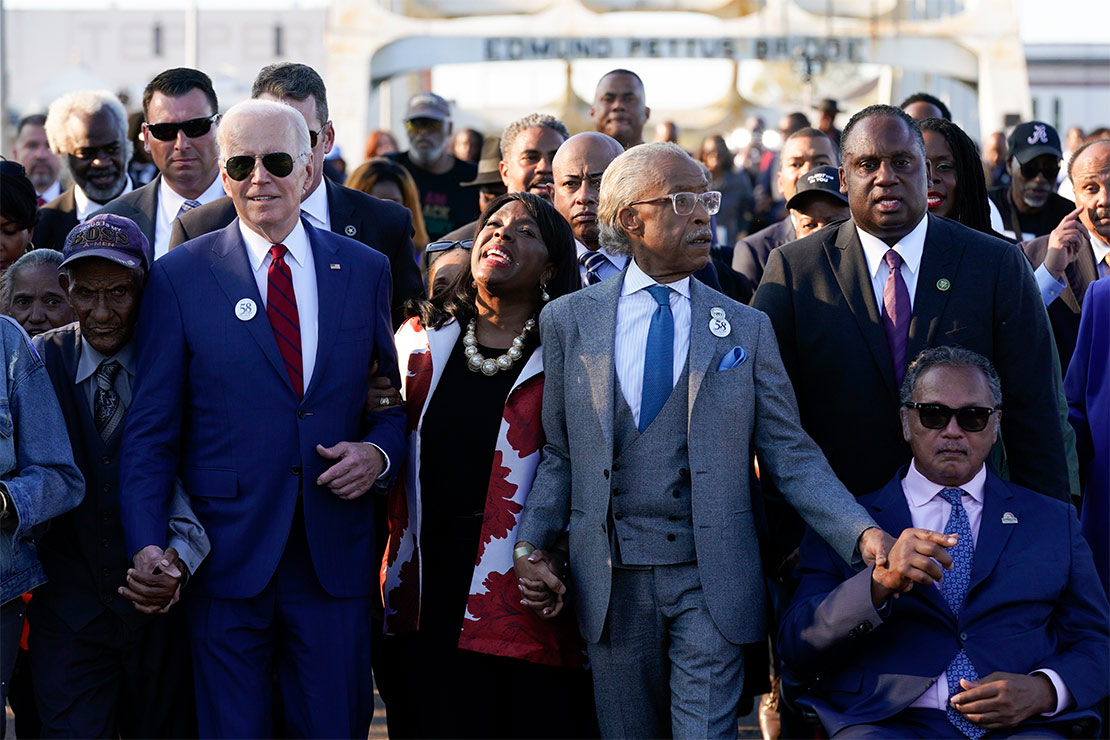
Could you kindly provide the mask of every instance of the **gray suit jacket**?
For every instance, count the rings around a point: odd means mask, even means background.
[[[162,177],[159,173],[151,182],[116,199],[101,209],[99,213],[114,214],[128,218],[135,222],[147,238],[151,249],[150,259],[153,260],[153,253],[155,242],[155,233],[158,213],[159,189]]]
[[[801,428],[792,388],[779,356],[775,335],[767,316],[734,301],[696,281],[691,281],[692,320],[689,355],[688,437],[695,546],[704,595],[713,620],[725,638],[737,644],[759,641],[765,636],[764,584],[749,488],[749,465],[753,446],[759,452],[763,474],[772,476],[802,517],[850,563],[860,534],[875,523],[839,482],[816,445]],[[610,506],[610,471],[614,456],[613,428],[615,383],[614,330],[622,278],[609,280],[555,300],[540,316],[545,372],[543,419],[547,441],[538,473],[524,509],[518,539],[547,549],[569,525],[570,570],[582,633],[589,642],[599,641],[609,607],[611,576],[608,513]],[[732,330],[720,339],[709,332],[710,309],[723,308]],[[731,369],[717,371],[722,358],[739,345],[746,353],[746,360]]]

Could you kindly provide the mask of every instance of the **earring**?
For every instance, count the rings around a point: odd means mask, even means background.
[[[471,283],[471,287],[474,288],[478,287],[475,279],[472,279]]]
[[[542,301],[546,303],[550,300],[550,295],[547,293],[545,285],[541,285],[541,294],[540,296]]]

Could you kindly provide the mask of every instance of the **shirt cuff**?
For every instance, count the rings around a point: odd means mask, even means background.
[[[1050,305],[1063,291],[1067,286],[1063,278],[1058,279],[1053,277],[1042,263],[1035,271],[1034,275],[1045,306]]]
[[[366,442],[363,444],[367,444],[376,448],[382,455],[385,461],[385,466],[380,475],[376,478],[376,482],[385,480],[387,477],[391,468],[391,463],[388,454],[379,446],[371,442]]]
[[[1039,673],[1048,678],[1055,688],[1057,698],[1057,702],[1055,710],[1050,712],[1042,713],[1041,716],[1047,717],[1051,717],[1055,716],[1063,711],[1072,703],[1072,697],[1065,683],[1062,678],[1055,670],[1047,668],[1038,668],[1028,675],[1033,675]]]

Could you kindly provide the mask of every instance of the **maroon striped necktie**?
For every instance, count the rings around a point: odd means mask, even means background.
[[[304,390],[299,315],[289,266],[285,262],[284,257],[288,250],[284,244],[276,244],[271,247],[270,254],[272,260],[268,269],[267,315],[271,324],[278,347],[293,387],[299,397],[303,397]]]
[[[910,300],[907,287],[899,269],[903,261],[901,255],[891,248],[883,255],[889,270],[883,293],[883,324],[891,354],[897,387],[901,388],[906,369],[906,354],[911,313]]]

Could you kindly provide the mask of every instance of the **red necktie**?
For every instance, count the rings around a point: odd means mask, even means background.
[[[37,208],[41,208],[45,205],[47,201],[42,197],[41,196],[37,196]]]
[[[304,387],[299,320],[298,310],[289,266],[285,262],[284,257],[288,250],[283,244],[276,244],[271,247],[270,253],[272,260],[268,270],[267,314],[273,330],[278,347],[293,387],[299,397],[303,397]]]

